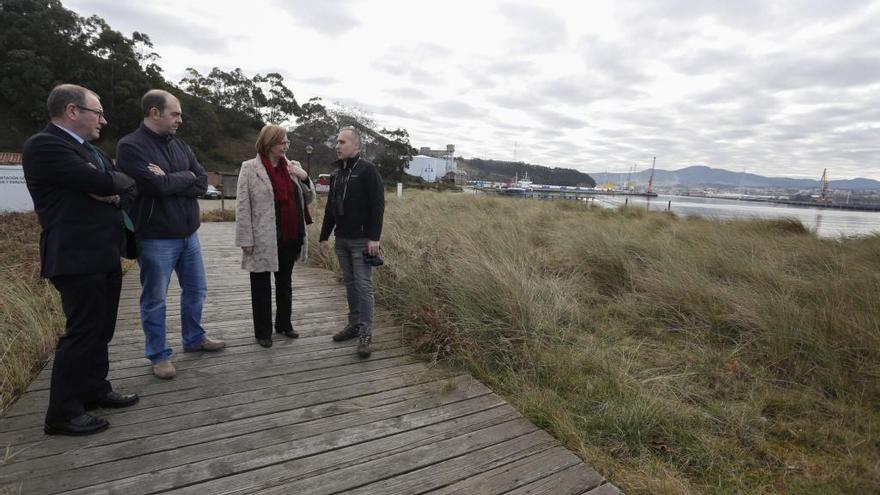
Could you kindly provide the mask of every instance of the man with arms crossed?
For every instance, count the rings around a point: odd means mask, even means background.
[[[225,347],[225,342],[208,338],[201,323],[203,305],[207,290],[206,277],[197,230],[200,225],[197,197],[207,191],[207,176],[189,146],[174,135],[182,122],[181,106],[177,98],[164,90],[150,90],[142,98],[143,121],[140,127],[120,140],[117,149],[117,157],[122,170],[135,179],[140,193],[131,211],[135,224],[138,242],[138,259],[142,289],[140,304],[141,321],[145,335],[145,355],[151,362],[154,375],[164,379],[174,378],[176,371],[170,360],[172,352],[166,341],[166,297],[172,271],[176,271],[181,289],[181,320],[183,348],[185,352],[217,351]]]
[[[374,300],[371,274],[373,269],[364,255],[377,256],[379,251],[384,209],[384,190],[380,174],[376,166],[360,156],[361,138],[355,127],[343,127],[338,133],[336,147],[338,169],[333,172],[320,237],[320,251],[323,256],[329,255],[328,239],[335,226],[335,251],[340,264],[346,289],[349,309],[347,326],[332,337],[337,342],[359,337],[358,356],[369,357],[371,352]]]
[[[114,334],[121,287],[120,251],[124,240],[124,212],[120,209],[136,195],[134,180],[116,169],[108,156],[88,142],[99,138],[102,127],[107,124],[98,95],[82,86],[65,84],[54,87],[46,102],[51,122],[43,131],[26,140],[23,149],[23,171],[42,229],[40,242],[41,276],[49,279],[59,292],[67,325],[57,344],[51,378],[49,405],[45,419],[44,432],[51,435],[90,435],[104,430],[110,425],[105,419],[87,414],[86,410],[98,407],[128,407],[138,402],[137,394],[122,394],[113,390],[107,378],[109,366],[108,345]]]

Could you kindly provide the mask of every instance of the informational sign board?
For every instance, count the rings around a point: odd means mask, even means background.
[[[0,212],[7,211],[34,211],[33,202],[27,189],[22,166],[18,165],[0,165]]]

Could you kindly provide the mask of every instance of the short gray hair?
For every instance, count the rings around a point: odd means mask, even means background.
[[[100,100],[100,98],[96,93],[81,86],[70,84],[62,84],[54,87],[51,91],[47,99],[47,108],[50,118],[54,118],[63,116],[66,107],[71,104],[78,106],[84,106],[86,95],[90,93]]]
[[[360,147],[362,143],[360,132],[358,131],[356,127],[350,125],[346,126],[340,128],[337,135],[343,131],[349,131],[352,135],[355,142]]]

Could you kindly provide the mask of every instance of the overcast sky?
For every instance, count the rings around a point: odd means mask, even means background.
[[[177,84],[188,66],[205,73],[215,66],[228,70],[240,67],[246,74],[280,72],[300,103],[313,96],[364,108],[380,126],[408,129],[414,147],[456,145],[457,155],[570,167],[589,172],[625,171],[635,164],[646,169],[656,154],[658,168],[675,169],[696,164],[766,175],[818,178],[826,166],[832,179],[859,177],[880,178],[880,1],[814,0],[778,2],[761,0],[566,1],[518,2],[514,1],[448,0],[438,2],[367,0],[132,1],[128,0],[62,0],[65,6],[84,16],[96,14],[127,35],[139,30],[151,36],[167,79]]]

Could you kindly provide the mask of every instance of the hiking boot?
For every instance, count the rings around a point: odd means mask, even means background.
[[[188,353],[193,352],[205,351],[208,352],[215,352],[225,348],[226,344],[224,341],[218,340],[213,340],[206,336],[202,343],[197,346],[188,348],[184,347],[184,352]]]
[[[340,342],[344,341],[349,340],[358,336],[361,325],[347,325],[344,329],[337,333],[333,335],[332,339],[336,342]]]
[[[176,371],[170,360],[166,360],[155,364],[152,367],[153,374],[159,378],[164,379],[171,379],[176,375]]]
[[[371,353],[371,345],[372,335],[362,334],[359,338],[359,343],[357,349],[357,354],[362,358],[366,358],[370,357]]]

